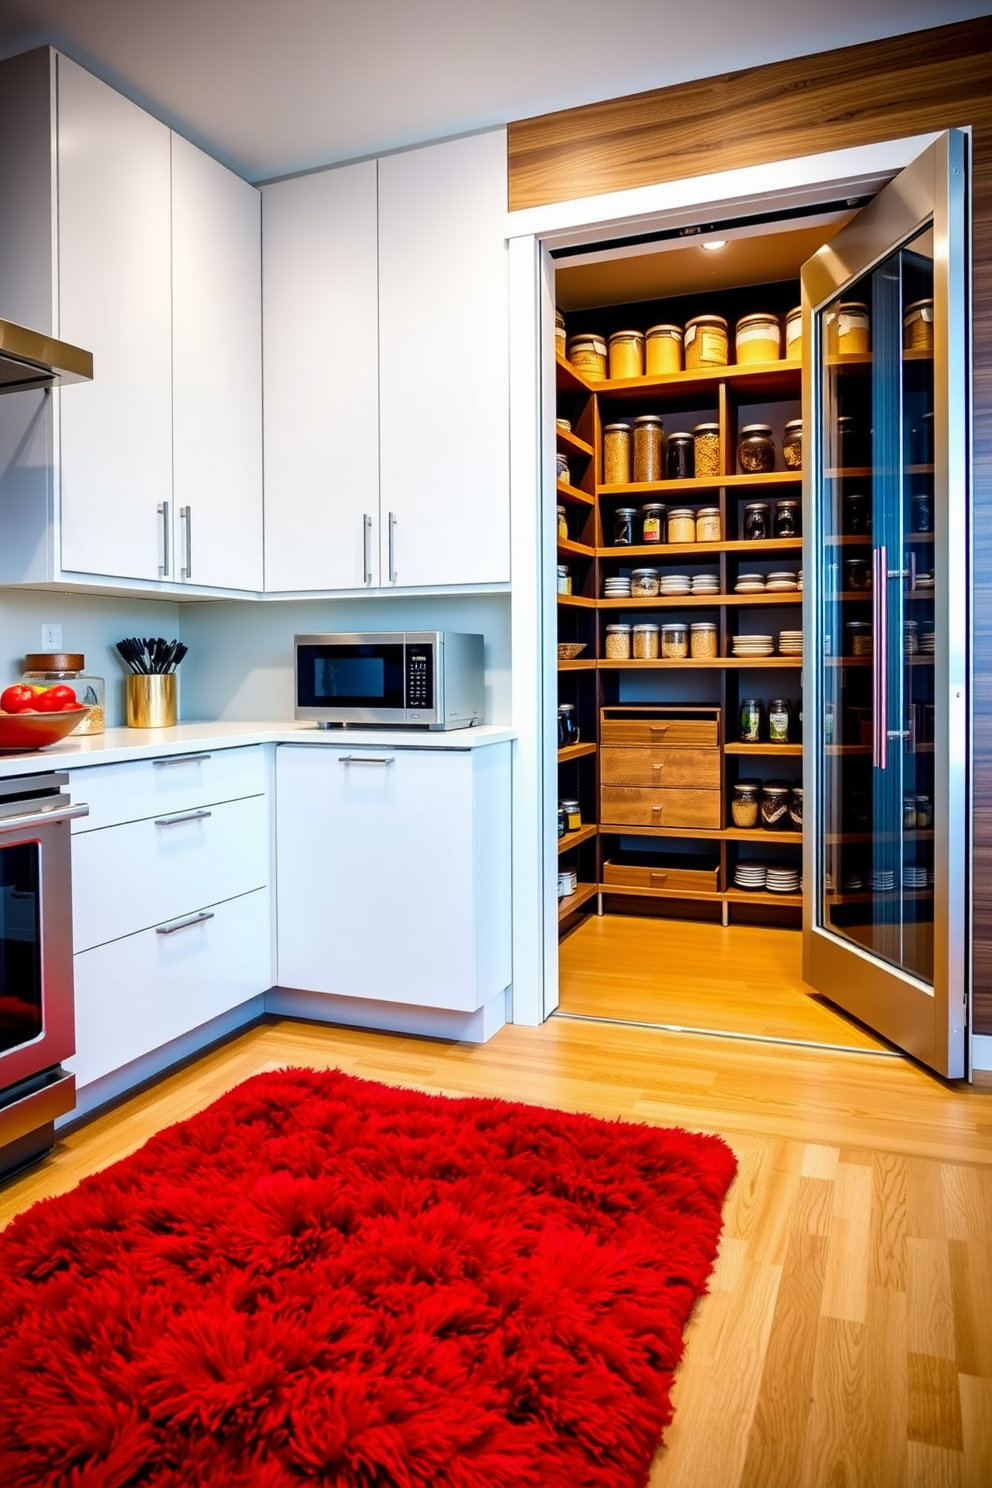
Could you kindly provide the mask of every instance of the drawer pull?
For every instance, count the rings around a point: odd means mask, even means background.
[[[210,753],[188,753],[172,756],[155,758],[152,762],[155,767],[164,767],[184,763],[208,761],[212,757]]]
[[[653,804],[651,807],[651,811],[654,813],[658,813],[660,814],[663,808],[661,804]]]
[[[649,726],[649,730],[652,732],[667,732],[669,725],[667,724],[654,724]]]
[[[185,822],[202,820],[212,816],[212,810],[200,809],[161,818],[155,820],[156,826],[169,826]]]
[[[651,880],[656,880],[666,881],[669,875],[667,872],[651,871],[650,876]]]
[[[161,926],[156,928],[156,935],[167,936],[182,930],[196,926],[210,920],[215,917],[214,912],[210,911],[204,911],[195,915],[168,925]]]
[[[658,762],[652,764],[652,769],[656,771],[661,771],[663,767],[662,763]]]
[[[377,756],[349,756],[339,756],[339,763],[344,765],[355,764],[381,765],[386,766],[391,765],[395,763],[395,757]]]

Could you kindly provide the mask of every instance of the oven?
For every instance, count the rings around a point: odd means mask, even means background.
[[[76,1078],[60,1066],[74,1053],[73,967],[70,820],[87,814],[88,806],[70,804],[65,773],[54,772],[0,779],[0,1176],[38,1157],[53,1144],[55,1118],[74,1108]]]

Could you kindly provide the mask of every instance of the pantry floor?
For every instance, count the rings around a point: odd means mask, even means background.
[[[559,1013],[848,1048],[888,1052],[890,1046],[805,986],[801,973],[801,932],[776,928],[716,925],[621,915],[590,916],[560,943]]]

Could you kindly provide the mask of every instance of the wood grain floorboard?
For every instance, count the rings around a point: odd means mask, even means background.
[[[484,1046],[465,1046],[273,1019],[242,1034],[63,1137],[47,1161],[0,1188],[0,1222],[133,1150],[158,1129],[193,1113],[254,1072],[289,1065],[341,1068],[363,1077],[440,1093],[500,1096],[597,1114],[719,1132],[731,1143],[741,1168],[725,1204],[723,1237],[714,1275],[687,1328],[686,1353],[673,1390],[675,1417],[651,1474],[651,1488],[935,1488],[987,1488],[992,1479],[992,1201],[992,1089],[971,1090],[934,1079],[910,1063],[551,1019],[540,1029],[508,1027]]]

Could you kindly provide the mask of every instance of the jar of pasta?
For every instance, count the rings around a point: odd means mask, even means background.
[[[605,626],[605,652],[607,660],[623,660],[630,659],[631,651],[631,625],[618,623]]]
[[[689,653],[688,646],[688,632],[685,623],[679,622],[666,624],[661,627],[661,656],[666,659],[686,659]]]
[[[759,822],[761,789],[760,782],[756,780],[742,780],[735,784],[731,807],[731,813],[734,826],[748,831],[757,828]]]
[[[738,460],[742,474],[763,474],[773,472],[775,463],[775,446],[770,425],[765,424],[749,424],[741,428],[738,449]]]
[[[682,370],[682,352],[683,336],[681,328],[675,325],[659,324],[648,329],[645,341],[645,369],[648,376],[657,376],[677,373]]]
[[[561,310],[556,309],[555,314],[555,341],[556,355],[560,356],[564,359],[566,352],[566,340],[565,317]]]
[[[657,624],[646,623],[633,625],[632,637],[633,659],[650,660],[658,659],[660,646],[659,633],[659,628]]]
[[[785,359],[796,360],[801,359],[802,349],[802,306],[797,306],[788,312],[786,319],[785,340]]]
[[[610,379],[622,379],[639,377],[644,374],[644,334],[635,330],[623,330],[613,333],[609,338],[608,347],[609,375]]]
[[[934,347],[933,298],[916,300],[908,305],[904,314],[903,323],[904,336],[903,340],[904,350],[923,350],[932,351]]]
[[[717,627],[714,622],[697,622],[690,625],[690,654],[693,659],[715,659],[718,654]]]
[[[870,323],[868,307],[865,303],[848,301],[840,304],[836,320],[836,343],[837,353],[841,355],[865,354],[870,351]]]
[[[660,416],[648,414],[636,417],[633,421],[633,479],[634,483],[656,482],[662,480],[663,434],[663,421]]]
[[[605,380],[607,375],[607,344],[601,337],[594,335],[576,335],[568,342],[568,360],[589,382]]]
[[[641,508],[642,528],[642,543],[646,545],[651,544],[660,544],[667,541],[668,512],[665,504],[655,503],[648,503]]]
[[[652,568],[636,568],[631,571],[631,598],[644,598],[657,597],[659,593],[660,583],[658,570]]]
[[[764,313],[755,313],[740,318],[737,322],[735,334],[735,355],[738,364],[765,363],[778,360],[781,354],[781,334],[778,317]]]
[[[614,516],[614,545],[621,546],[633,546],[635,535],[634,523],[638,515],[638,509],[631,507],[617,507]]]
[[[719,477],[721,470],[719,423],[704,423],[694,426],[694,458],[696,479]]]
[[[669,544],[696,543],[696,530],[695,511],[690,508],[671,508],[668,515],[668,540]]]
[[[684,338],[685,370],[690,371],[709,366],[726,366],[728,362],[729,347],[728,324],[726,318],[716,315],[701,315],[687,321]]]
[[[667,479],[678,480],[693,479],[695,472],[693,435],[687,432],[674,432],[668,436],[667,447]]]
[[[603,431],[603,483],[609,485],[629,483],[631,478],[631,424],[624,422],[608,424]]]
[[[696,511],[695,534],[696,542],[720,542],[722,535],[720,512],[719,507],[701,507]]]
[[[783,434],[782,449],[783,460],[787,470],[802,470],[802,446],[803,422],[801,418],[786,421]]]

